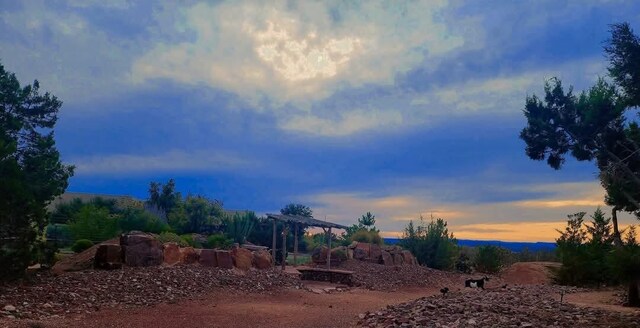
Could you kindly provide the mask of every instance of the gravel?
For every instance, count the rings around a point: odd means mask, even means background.
[[[92,270],[66,273],[60,276],[54,276],[46,272],[38,273],[29,283],[0,285],[0,317],[12,317],[28,319],[37,319],[93,312],[105,307],[132,306],[145,306],[165,302],[172,303],[182,299],[191,299],[214,289],[222,289],[233,294],[260,293],[273,293],[284,288],[303,288],[298,278],[272,269],[259,271],[255,270],[245,272],[192,265],[188,266],[131,268],[126,267],[121,270],[111,271]]]
[[[464,292],[454,292],[444,296],[432,296],[393,306],[377,311],[360,314],[359,327],[366,327],[480,327],[623,327],[627,328],[640,327],[640,315],[631,313],[610,312],[591,308],[579,307],[556,300],[552,295],[559,295],[561,291],[574,292],[579,290],[553,286],[517,286],[490,290],[468,290]]]

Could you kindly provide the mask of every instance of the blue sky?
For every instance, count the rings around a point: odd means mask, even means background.
[[[488,1],[345,2],[339,1],[225,2],[75,1],[0,1],[0,62],[26,84],[34,79],[64,101],[56,131],[57,144],[64,161],[77,166],[69,191],[145,196],[149,181],[176,179],[179,191],[223,200],[226,208],[274,212],[290,201],[311,205],[317,217],[348,224],[367,211],[376,213],[379,227],[389,236],[397,234],[410,219],[433,215],[446,219],[454,233],[461,238],[526,241],[554,239],[567,214],[593,210],[603,202],[594,164],[570,161],[561,172],[527,158],[518,135],[525,123],[522,111],[526,95],[541,94],[545,79],[556,76],[581,91],[607,72],[601,44],[608,36],[608,24],[626,21],[639,30],[640,4],[634,1]],[[624,215],[623,226],[636,220]]]

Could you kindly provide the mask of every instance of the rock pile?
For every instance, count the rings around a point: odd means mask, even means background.
[[[373,290],[392,291],[405,287],[430,287],[437,288],[448,287],[453,290],[464,287],[464,280],[478,277],[470,275],[452,272],[441,271],[422,266],[414,265],[389,266],[356,260],[349,260],[336,267],[339,269],[353,271],[353,279],[355,284],[362,287]],[[503,285],[503,281],[498,278],[492,278],[487,284],[488,287],[495,287]]]
[[[150,305],[165,302],[171,303],[181,299],[190,299],[214,290],[223,290],[229,293],[271,293],[286,288],[303,288],[299,279],[275,269],[242,271],[192,265],[180,265],[178,266],[156,266],[133,268],[124,266],[121,270],[113,271],[93,270],[73,272],[58,276],[43,272],[36,275],[31,283],[27,285],[18,284],[0,285],[0,317],[8,317],[36,319],[54,316],[62,316],[92,312],[105,307]]]
[[[401,247],[396,245],[392,246],[380,246],[376,244],[356,242],[354,242],[346,248],[347,256],[350,260],[352,258],[358,260],[387,265],[388,266],[411,265],[418,265],[417,259],[412,254],[409,250],[405,250]]]
[[[359,326],[364,327],[509,327],[570,327],[574,326],[589,327],[640,327],[640,314],[629,314],[579,307],[555,300],[553,296],[558,294],[561,287],[553,286],[519,286],[482,291],[477,289],[451,293],[446,296],[435,296],[423,298],[410,302],[388,307],[379,311],[360,314]]]
[[[273,261],[269,252],[260,248],[254,251],[243,248],[236,248],[232,251],[223,250],[197,249],[190,247],[180,247],[175,243],[160,243],[154,235],[140,232],[131,232],[123,235],[118,239],[114,239],[92,247],[84,252],[77,254],[60,261],[54,265],[53,272],[60,274],[64,272],[79,271],[92,268],[103,269],[120,269],[123,264],[132,267],[143,267],[147,266],[192,264],[199,263],[204,266],[217,267],[228,269],[238,268],[242,270],[248,270],[252,268],[265,269],[272,267]]]

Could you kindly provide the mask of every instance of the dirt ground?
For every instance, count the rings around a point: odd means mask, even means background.
[[[391,293],[358,289],[329,294],[317,294],[304,290],[288,290],[276,295],[229,295],[211,294],[196,300],[184,301],[173,304],[163,304],[151,307],[127,309],[123,310],[110,309],[72,318],[48,320],[39,327],[178,327],[182,328],[199,327],[314,327],[352,327],[358,319],[358,314],[382,308],[387,305],[401,303],[414,299],[439,293],[437,289],[409,288]],[[29,327],[29,323],[23,322],[21,327]]]
[[[526,285],[551,284],[550,272],[550,268],[556,268],[560,266],[560,263],[550,262],[518,262],[510,266],[501,272],[500,276],[506,283],[514,285]]]

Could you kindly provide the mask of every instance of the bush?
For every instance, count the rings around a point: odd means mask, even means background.
[[[458,257],[456,261],[455,266],[456,271],[468,274],[472,272],[472,262],[468,255],[464,253],[461,252]]]
[[[435,219],[432,217],[430,223],[425,224],[424,219],[420,216],[420,224],[415,226],[411,220],[406,227],[401,240],[400,245],[409,250],[415,255],[419,263],[428,267],[443,270],[448,270],[453,269],[458,250],[457,246],[457,242],[452,233],[448,233],[447,222],[439,218]]]
[[[254,227],[258,220],[254,212],[242,212],[244,213],[237,212],[233,216],[227,215],[223,218],[224,228],[225,234],[229,236],[232,240],[234,242],[241,244],[246,242],[247,238],[251,233]]]
[[[46,236],[47,240],[52,242],[60,247],[67,247],[73,243],[73,237],[70,229],[67,224],[49,224],[46,228]]]
[[[183,242],[190,246],[194,248],[203,248],[203,244],[199,241],[195,239],[194,238],[192,234],[184,234],[179,237],[183,240]]]
[[[84,205],[80,210],[80,211],[73,216],[71,221],[68,225],[71,232],[75,240],[82,239],[87,239],[95,241],[104,241],[115,237],[118,233],[118,219],[109,216],[109,211],[105,208],[99,208],[93,205]]]
[[[510,251],[504,248],[492,245],[484,245],[478,247],[477,252],[474,263],[474,266],[477,271],[485,273],[494,273],[499,272],[502,268],[508,264]]]
[[[334,259],[334,258],[341,261],[346,261],[347,259],[347,255],[345,251],[341,249],[337,249],[337,250],[332,251],[331,258]]]
[[[178,244],[178,245],[182,247],[189,246],[189,245],[183,238],[176,234],[171,232],[163,232],[158,235],[157,240],[164,244],[165,243],[174,242]]]
[[[355,232],[351,235],[350,241],[352,242],[354,241],[366,243],[371,243],[381,245],[383,244],[383,239],[379,234],[377,231],[369,231],[364,229],[360,229]]]
[[[207,247],[213,249],[229,249],[231,248],[233,244],[233,240],[228,238],[223,234],[213,234],[215,235],[210,235],[207,239]]]
[[[135,231],[133,230],[159,234],[170,230],[169,225],[165,224],[156,216],[146,211],[141,209],[129,208],[124,211],[118,222],[122,232]]]
[[[76,253],[80,253],[88,249],[94,245],[94,244],[91,240],[85,239],[79,239],[81,240],[77,240],[72,246],[71,249]]]

